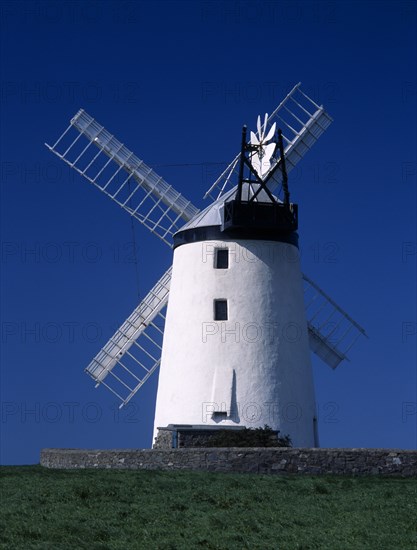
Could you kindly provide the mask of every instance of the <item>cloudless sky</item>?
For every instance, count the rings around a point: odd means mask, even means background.
[[[172,261],[169,248],[135,222],[133,233],[129,216],[51,154],[43,144],[55,141],[81,106],[201,209],[204,194],[222,168],[238,151],[242,124],[255,125],[257,114],[271,112],[296,82],[302,81],[302,88],[334,117],[335,121],[290,176],[291,198],[299,204],[302,269],[367,330],[370,340],[360,340],[346,361],[335,372],[313,356],[321,445],[325,447],[416,447],[416,3],[412,1],[156,1],[150,2],[2,1],[1,6],[1,271],[1,463],[6,464],[37,463],[42,447],[116,448],[150,447],[157,382],[155,375],[124,410],[118,411],[114,397],[102,387],[98,389],[82,371]]]

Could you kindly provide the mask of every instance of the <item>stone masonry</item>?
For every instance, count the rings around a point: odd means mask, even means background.
[[[228,432],[241,432],[246,430],[244,428],[220,429],[216,428],[208,429],[200,429],[193,427],[187,427],[167,426],[169,427],[159,428],[153,445],[153,449],[170,449],[175,448],[206,447],[214,447],[211,443],[214,438],[218,437],[219,432],[227,433]],[[272,430],[270,436],[271,442],[270,447],[274,446],[274,442],[278,443],[278,431]]]
[[[93,450],[77,449],[42,449],[40,464],[46,468],[69,469],[102,468],[106,469],[163,470],[173,471],[180,470],[268,474],[305,474],[391,475],[405,477],[417,476],[417,451],[396,449],[349,449],[303,448],[256,448],[185,448],[164,450],[148,449]]]

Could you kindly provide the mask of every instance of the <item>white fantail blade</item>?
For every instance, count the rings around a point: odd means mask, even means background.
[[[267,135],[264,139],[265,142],[267,142],[273,138],[275,134],[276,128],[276,123],[274,122]]]
[[[260,115],[258,115],[257,122],[257,128],[259,140],[262,140],[262,135],[261,120]]]
[[[253,167],[260,177],[263,178],[270,169],[271,165],[270,160],[275,150],[276,143],[264,144],[274,136],[276,127],[275,121],[266,136],[266,130],[268,122],[268,115],[266,112],[263,125],[261,127],[261,119],[258,115],[257,124],[259,135],[259,140],[256,136],[254,132],[250,131],[250,143],[254,146],[256,146],[256,150],[252,155],[250,159]]]
[[[276,143],[270,143],[268,144],[263,146],[264,154],[264,158],[270,159],[276,147]]]
[[[276,147],[276,143],[270,143],[270,144],[263,146],[264,155],[262,159],[262,176],[266,175],[266,173],[270,170],[271,166],[271,164],[270,160],[274,152]]]
[[[259,145],[259,141],[256,135],[252,130],[250,133],[250,143],[253,145]]]
[[[264,123],[263,132],[263,136],[265,136],[266,132],[267,125],[268,119],[268,113],[265,114]]]

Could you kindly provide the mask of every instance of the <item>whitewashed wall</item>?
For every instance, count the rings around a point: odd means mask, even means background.
[[[292,245],[270,241],[243,240],[199,242],[180,246],[174,252],[173,272],[165,331],[155,417],[155,428],[173,424],[262,426],[266,424],[291,436],[294,446],[315,447],[314,429],[315,401],[298,250]],[[214,269],[215,247],[229,247],[229,269]],[[228,299],[228,321],[214,321],[213,299]],[[214,410],[226,410],[227,418],[216,422],[211,415]]]

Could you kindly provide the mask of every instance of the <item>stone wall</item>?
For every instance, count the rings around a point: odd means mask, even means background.
[[[50,468],[76,469],[83,468],[99,468],[161,470],[186,470],[220,472],[233,472],[267,474],[337,474],[360,475],[393,475],[405,477],[417,476],[417,451],[394,449],[332,449],[298,448],[185,448],[165,450],[146,449],[96,450],[70,449],[42,449],[40,465]]]
[[[244,434],[249,432],[249,435],[255,436],[258,431],[252,429],[248,430],[244,427],[234,428],[235,427],[202,429],[192,427],[182,428],[174,426],[168,426],[170,427],[158,428],[157,435],[152,449],[163,449],[168,450],[173,448],[208,447],[231,446],[230,444],[220,445],[212,444],[213,440],[219,437],[220,434],[226,435],[229,433],[232,435],[238,433]],[[279,445],[278,440],[278,436],[279,432],[274,430],[270,430],[269,441],[267,447],[282,447],[285,445]],[[254,446],[247,443],[247,437],[245,441],[248,446]],[[259,444],[259,438],[256,442]]]
[[[153,449],[169,449],[173,448],[173,435],[171,430],[167,428],[163,429],[159,428],[153,445]]]

